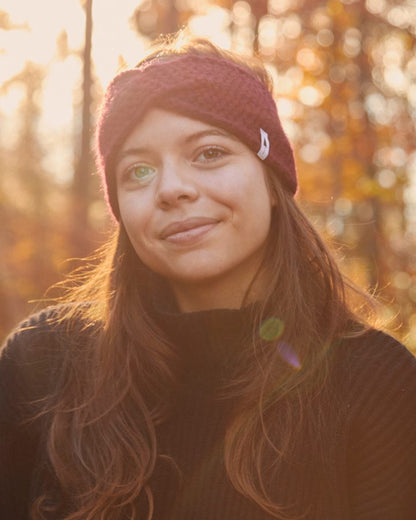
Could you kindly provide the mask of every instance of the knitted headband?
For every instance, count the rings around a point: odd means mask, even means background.
[[[115,172],[117,153],[124,141],[143,117],[146,111],[152,107],[162,108],[222,128],[238,138],[278,175],[286,189],[295,194],[297,187],[296,169],[292,149],[281,125],[274,100],[264,83],[249,70],[219,56],[195,54],[185,54],[161,59],[154,59],[143,63],[137,68],[126,70],[115,77],[107,89],[96,130],[96,159],[108,203],[115,217],[119,219]]]

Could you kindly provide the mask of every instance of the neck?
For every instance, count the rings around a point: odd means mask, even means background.
[[[256,276],[253,282],[252,278],[242,281],[240,278],[238,285],[228,278],[227,281],[211,279],[196,283],[190,283],[186,284],[173,281],[170,282],[170,286],[176,299],[177,305],[182,312],[193,312],[214,309],[238,309],[245,305],[261,300],[264,293],[265,282],[264,277]]]

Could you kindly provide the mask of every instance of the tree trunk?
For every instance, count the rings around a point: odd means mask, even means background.
[[[91,54],[92,42],[92,0],[85,0],[84,6],[86,19],[85,26],[85,41],[83,53],[82,118],[80,146],[73,179],[72,190],[72,205],[74,230],[72,240],[75,255],[83,255],[87,253],[88,208],[89,200],[89,193],[91,169],[91,130],[92,126],[91,119],[91,110],[92,98],[91,94],[92,86]]]

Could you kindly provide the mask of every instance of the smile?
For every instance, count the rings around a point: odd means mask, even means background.
[[[175,244],[190,244],[198,240],[211,230],[215,226],[217,225],[219,221],[215,219],[206,217],[195,217],[170,224],[163,229],[160,235],[162,239]]]

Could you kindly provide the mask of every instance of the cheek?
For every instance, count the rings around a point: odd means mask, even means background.
[[[145,200],[130,200],[128,204],[126,200],[120,205],[120,210],[121,220],[135,252],[142,262],[151,269],[159,262],[160,252],[158,245],[158,241],[155,236],[153,221],[154,212],[150,206],[146,204]]]
[[[139,247],[142,248],[145,241],[146,231],[148,223],[148,214],[137,204],[130,204],[125,202],[120,205],[120,219],[129,237],[132,244],[137,252]]]
[[[150,218],[152,213],[150,204],[146,197],[139,196],[135,190],[130,192],[123,192],[119,194],[118,201],[120,212],[120,216],[121,220],[125,226],[126,230],[139,230],[143,225]]]
[[[254,221],[261,221],[270,220],[271,210],[274,204],[269,190],[260,174],[257,178],[253,179],[245,185],[241,186],[239,190],[235,192],[235,200],[237,201],[241,211],[245,216],[246,218],[250,218]]]
[[[155,259],[157,259],[157,255],[155,253],[154,246],[152,249],[152,243],[146,237],[146,232],[142,226],[132,225],[127,224],[123,222],[126,231],[129,238],[131,244],[137,256],[143,264],[152,269],[152,265],[155,263]]]

